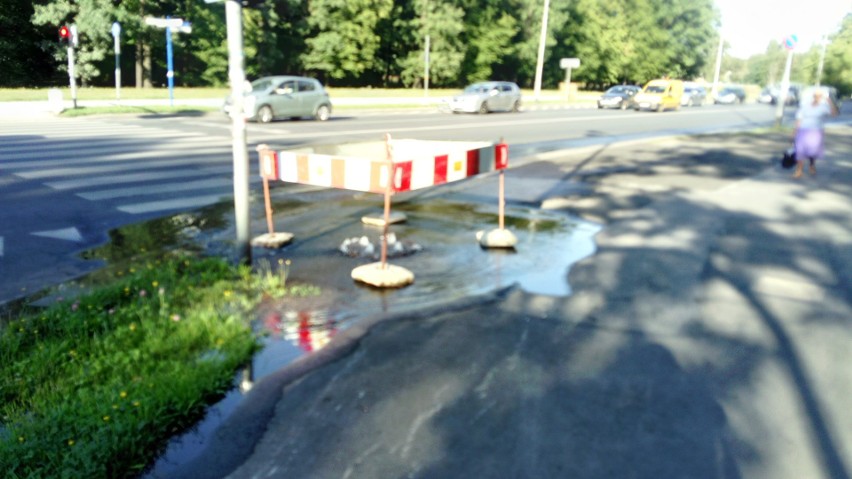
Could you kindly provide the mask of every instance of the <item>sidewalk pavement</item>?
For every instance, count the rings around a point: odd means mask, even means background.
[[[364,320],[336,337],[329,346],[263,379],[217,432],[202,455],[173,475],[184,478],[469,477],[684,478],[848,478],[852,472],[852,377],[848,372],[852,353],[852,127],[840,124],[829,129],[827,155],[816,176],[795,180],[773,163],[790,139],[774,134],[727,134],[608,145],[546,155],[507,172],[509,206],[535,206],[574,214],[603,223],[595,253],[565,273],[573,293],[570,297],[537,296],[515,287],[405,315]],[[494,178],[453,194],[476,196],[479,188],[493,193]]]

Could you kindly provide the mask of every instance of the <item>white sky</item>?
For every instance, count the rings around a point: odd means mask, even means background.
[[[714,0],[721,13],[722,23],[721,31],[730,47],[725,53],[737,57],[746,58],[754,54],[763,53],[771,39],[781,42],[789,35],[794,34],[800,39],[796,51],[804,51],[819,41],[822,36],[831,34],[837,31],[844,16],[848,13],[852,13],[852,0]]]

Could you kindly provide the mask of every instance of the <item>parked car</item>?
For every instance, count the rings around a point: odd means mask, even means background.
[[[706,98],[707,94],[705,87],[694,83],[687,83],[684,84],[684,92],[681,101],[681,106],[702,106]]]
[[[502,81],[490,81],[471,84],[464,89],[462,93],[453,97],[449,101],[449,109],[454,113],[466,112],[483,114],[496,111],[506,111],[519,112],[521,105],[521,91],[516,83]]]
[[[777,104],[780,93],[780,87],[776,86],[768,86],[762,90],[758,98],[759,103],[765,103],[774,105]],[[799,85],[790,85],[785,100],[785,104],[794,106],[799,104]]]
[[[597,105],[599,109],[608,108],[616,108],[625,109],[630,108],[633,106],[632,102],[635,95],[642,90],[640,87],[631,85],[618,85],[612,87],[605,91],[597,101]]]
[[[684,89],[684,85],[681,80],[661,79],[649,81],[644,87],[641,92],[634,97],[634,109],[637,111],[644,109],[653,110],[658,112],[669,109],[679,110]]]
[[[268,123],[276,119],[285,118],[297,119],[304,117],[312,117],[319,121],[327,121],[331,114],[332,106],[328,93],[319,81],[312,78],[296,76],[270,76],[260,78],[250,83],[250,89],[244,93],[244,107],[245,117],[249,120],[255,120],[262,123]],[[226,100],[223,109],[227,114],[231,107],[231,100],[230,96]]]
[[[742,104],[745,100],[745,92],[743,88],[738,86],[726,86],[719,90],[715,96],[714,103],[719,104]]]

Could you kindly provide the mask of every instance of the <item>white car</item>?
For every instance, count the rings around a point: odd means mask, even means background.
[[[462,93],[449,100],[449,109],[454,113],[466,112],[483,114],[496,111],[504,111],[519,112],[521,104],[521,91],[517,84],[511,82],[497,81],[475,83],[465,88]]]

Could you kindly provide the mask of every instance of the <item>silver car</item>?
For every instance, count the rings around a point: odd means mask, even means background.
[[[504,111],[519,112],[521,105],[521,91],[517,84],[510,82],[494,81],[475,83],[465,88],[462,93],[449,100],[449,109],[454,113],[466,112],[483,114],[496,111]]]
[[[247,119],[267,123],[276,119],[285,118],[297,119],[304,117],[312,117],[319,121],[324,121],[330,118],[332,107],[328,94],[320,82],[312,78],[293,76],[271,76],[261,78],[251,82],[250,90],[245,92],[244,103],[245,115]],[[230,110],[231,102],[229,97],[226,101],[223,109],[227,114]]]

